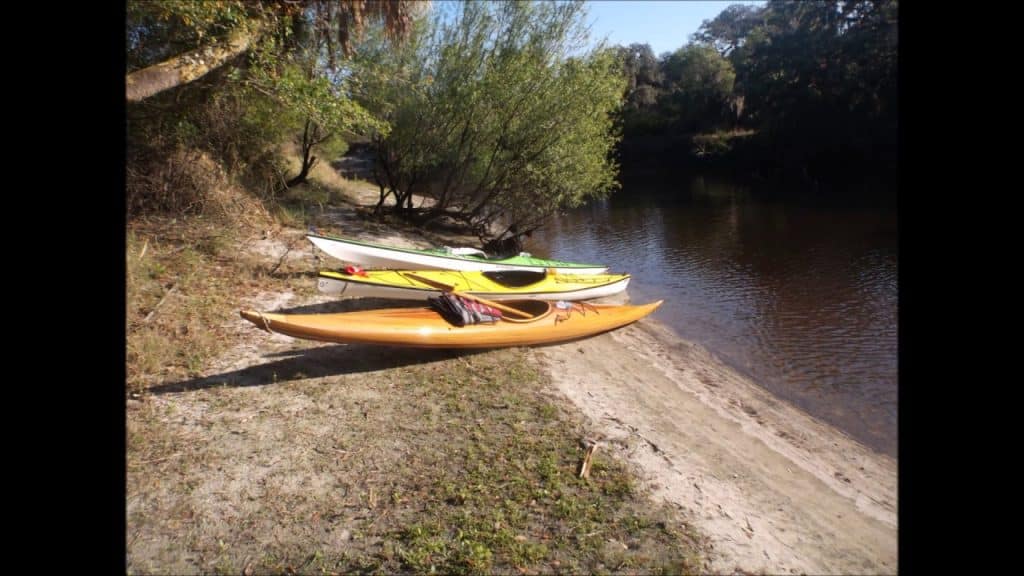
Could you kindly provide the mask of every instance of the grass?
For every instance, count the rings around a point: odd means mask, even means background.
[[[416,523],[397,530],[399,562],[380,566],[386,571],[400,568],[420,572],[436,571],[463,574],[561,571],[590,573],[622,570],[692,572],[698,569],[692,550],[679,543],[666,513],[653,507],[639,493],[629,469],[614,459],[596,457],[589,479],[579,479],[575,473],[582,454],[578,440],[587,434],[579,421],[550,403],[542,391],[548,386],[544,376],[534,368],[527,351],[511,349],[450,364],[447,374],[426,385],[423,370],[411,370],[405,393],[443,398],[445,409],[433,417],[444,424],[449,441],[441,446],[431,444],[416,451],[422,464],[438,459],[461,464],[436,472],[415,496],[422,506]]]

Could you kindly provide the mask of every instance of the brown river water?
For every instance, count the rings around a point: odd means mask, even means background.
[[[897,457],[897,220],[895,210],[805,200],[771,200],[727,179],[698,176],[673,184],[625,186],[610,198],[557,217],[526,241],[526,249],[536,256],[610,265],[611,271],[633,274],[628,290],[631,302],[640,303],[663,298],[666,302],[653,316],[684,338],[698,343],[778,397],[831,424],[875,450]]]

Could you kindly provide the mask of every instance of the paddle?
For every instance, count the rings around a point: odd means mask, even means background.
[[[524,318],[533,318],[533,316],[522,311],[488,300],[467,293],[456,291],[454,286],[420,276],[410,272],[400,272],[405,276],[458,296],[473,300],[509,313]]]

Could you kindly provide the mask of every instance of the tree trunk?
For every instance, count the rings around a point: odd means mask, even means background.
[[[314,134],[311,134],[311,120],[307,119],[305,123],[302,144],[302,152],[303,156],[301,169],[299,174],[287,182],[286,187],[291,187],[305,182],[311,169],[317,161],[317,157],[312,156],[312,148],[317,142]]]
[[[234,32],[225,43],[199,49],[176,56],[166,61],[131,73],[126,76],[126,98],[128,102],[138,102],[168,89],[189,83],[222,66],[235,57],[247,51],[259,36],[259,29]]]
[[[386,190],[384,184],[378,184],[379,188],[379,199],[374,209],[374,215],[380,216],[384,203],[387,197],[392,193],[391,190]]]
[[[290,188],[294,186],[305,182],[311,169],[317,160],[317,157],[313,156],[304,159],[301,171],[298,175],[287,182],[286,187]]]

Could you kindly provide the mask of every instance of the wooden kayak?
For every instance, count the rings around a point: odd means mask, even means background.
[[[536,258],[523,253],[518,256],[498,259],[488,257],[483,251],[463,248],[439,248],[426,250],[395,247],[311,233],[306,238],[326,254],[345,263],[357,264],[366,268],[384,269],[423,270],[427,269],[485,271],[510,270],[524,270],[543,271],[552,267],[560,274],[599,274],[607,272],[608,266],[576,263]]]
[[[380,309],[330,314],[282,314],[243,310],[240,315],[261,329],[303,339],[343,343],[361,343],[422,348],[494,348],[548,344],[584,338],[624,326],[647,316],[662,304],[661,300],[645,305],[595,305],[579,302],[554,302],[537,300],[504,301],[502,303],[534,316],[528,319],[520,319],[505,315],[498,322],[474,324],[461,327],[452,325],[432,307]]]
[[[446,285],[454,290],[493,300],[524,299],[555,300],[583,300],[610,296],[625,291],[630,279],[629,274],[563,274],[527,271],[442,271],[438,270],[406,271],[373,270],[354,273],[343,271],[321,271],[318,276],[318,289],[323,293],[346,297],[370,297],[421,300],[440,294],[439,284]]]

